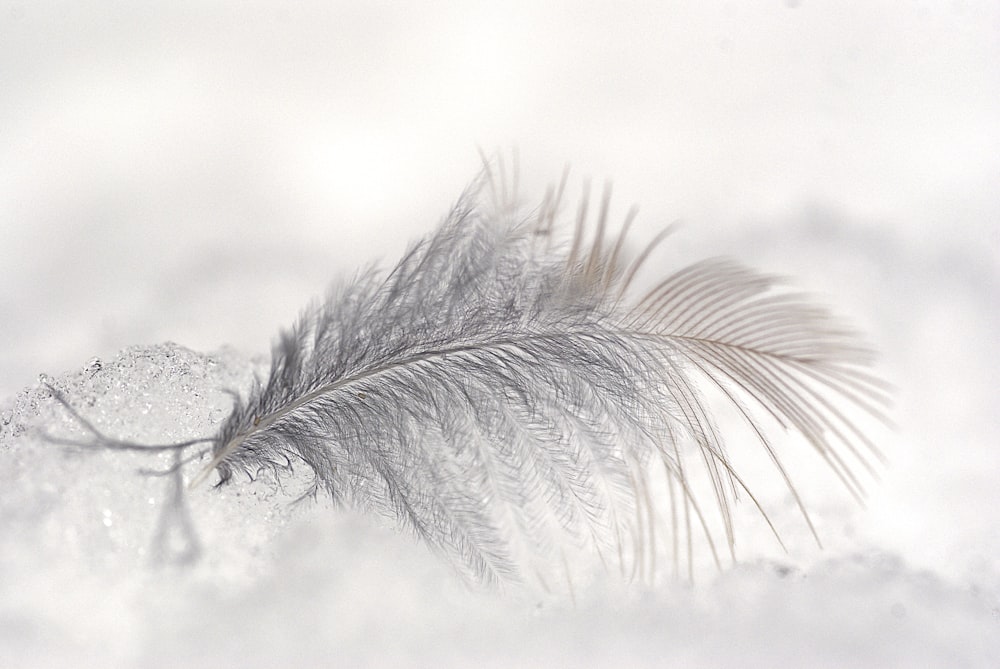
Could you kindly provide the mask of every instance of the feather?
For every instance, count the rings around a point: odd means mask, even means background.
[[[693,486],[696,469],[706,475],[730,552],[735,542],[731,507],[742,493],[755,501],[742,473],[733,466],[707,397],[720,395],[746,419],[812,526],[804,506],[767,433],[769,421],[802,434],[854,496],[863,494],[859,470],[873,471],[881,455],[852,417],[857,408],[882,419],[887,387],[871,372],[872,356],[851,331],[776,280],[720,258],[700,261],[666,276],[645,293],[633,297],[635,279],[666,231],[630,262],[626,256],[627,222],[618,238],[606,241],[607,192],[591,239],[587,240],[587,197],[578,211],[575,232],[564,238],[557,219],[564,182],[533,212],[519,211],[505,179],[488,171],[464,193],[437,231],[412,246],[390,272],[367,269],[311,305],[275,343],[270,371],[235,406],[212,441],[212,461],[197,479],[216,469],[223,484],[237,471],[284,470],[290,461],[306,462],[314,476],[312,492],[327,494],[336,502],[381,514],[408,528],[480,580],[506,583],[559,558],[566,543],[640,560],[643,545],[655,544],[650,475],[654,464],[666,472],[673,508],[675,560],[681,524],[686,528],[690,564],[692,526],[701,528],[715,552],[710,509]]]

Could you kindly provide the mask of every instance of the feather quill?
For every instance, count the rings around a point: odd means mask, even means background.
[[[691,484],[695,469],[707,474],[727,546],[735,544],[731,508],[740,493],[754,497],[731,462],[705,393],[719,393],[745,417],[813,526],[766,433],[769,420],[803,435],[856,497],[863,491],[858,469],[872,471],[881,454],[851,417],[857,408],[880,418],[888,399],[885,385],[871,372],[872,354],[826,312],[767,277],[726,259],[704,260],[668,275],[634,300],[634,279],[666,232],[630,262],[624,249],[629,219],[617,239],[606,241],[607,193],[592,237],[588,242],[586,197],[569,240],[561,239],[556,215],[566,179],[535,212],[519,212],[505,179],[488,172],[465,192],[435,233],[413,245],[391,271],[366,270],[311,305],[275,343],[270,372],[236,403],[212,442],[213,459],[199,479],[215,468],[224,483],[237,471],[283,470],[291,460],[305,462],[315,475],[312,492],[328,494],[336,502],[379,513],[407,527],[483,581],[507,582],[559,556],[565,542],[620,555],[650,542],[655,523],[648,478],[652,463],[662,463],[672,497],[675,559],[679,526],[685,526],[690,561],[692,526],[701,527],[715,552],[710,511]]]

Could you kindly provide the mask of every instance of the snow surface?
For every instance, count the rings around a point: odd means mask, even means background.
[[[1000,363],[1000,8],[996,2],[804,2],[764,3],[428,3],[408,9],[352,3],[201,3],[9,2],[0,7],[0,371],[0,609],[0,666],[291,666],[298,665],[673,666],[1000,666],[1000,443],[995,389]],[[701,571],[695,583],[663,577],[651,585],[624,586],[611,574],[564,595],[470,591],[426,548],[374,521],[316,503],[295,504],[294,481],[282,489],[265,480],[188,491],[191,533],[168,501],[172,480],[137,471],[170,466],[169,456],[77,451],[42,442],[28,427],[81,434],[36,380],[45,371],[87,418],[112,435],[158,443],[209,434],[229,409],[227,388],[244,389],[270,338],[331,280],[380,257],[390,263],[408,241],[432,228],[479,166],[476,148],[518,146],[528,201],[571,162],[573,193],[584,176],[615,179],[617,217],[634,201],[643,206],[634,236],[647,239],[670,220],[684,225],[662,254],[666,264],[726,253],[762,269],[788,274],[864,327],[884,354],[884,371],[898,388],[897,432],[878,436],[891,461],[860,509],[814,461],[795,463],[826,547],[818,550],[779,494],[768,498],[790,550],[782,554],[757,523],[742,524],[737,567]]]
[[[364,518],[318,503],[295,503],[296,493],[264,480],[217,488],[203,486],[186,493],[195,534],[186,536],[172,511],[170,479],[147,476],[138,470],[170,466],[170,456],[59,448],[40,439],[31,426],[64,436],[82,436],[80,428],[43,388],[20,392],[4,411],[0,450],[2,485],[0,551],[5,569],[0,588],[0,663],[4,666],[363,666],[674,666],[989,666],[999,652],[997,591],[915,568],[898,554],[868,545],[829,555],[802,569],[791,560],[749,560],[699,584],[671,578],[626,587],[614,573],[575,589],[574,597],[528,591],[490,592],[468,586],[422,545]],[[207,434],[226,412],[230,398],[220,390],[246,384],[252,363],[229,350],[208,356],[168,344],[127,349],[111,361],[92,361],[86,369],[51,380],[102,432],[148,443]]]

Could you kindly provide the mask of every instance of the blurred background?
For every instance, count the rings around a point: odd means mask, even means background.
[[[0,0],[0,396],[8,397],[47,374],[82,368],[94,357],[109,358],[124,346],[170,340],[204,352],[229,344],[248,353],[266,353],[272,337],[331,282],[371,262],[391,263],[411,240],[433,228],[481,166],[480,152],[518,153],[522,191],[529,205],[570,165],[570,201],[586,180],[615,182],[614,217],[639,204],[637,241],[677,219],[683,227],[659,257],[667,264],[724,253],[763,269],[789,274],[861,325],[884,353],[885,372],[899,388],[899,442],[886,447],[893,463],[858,526],[842,530],[871,538],[940,573],[986,579],[999,588],[996,474],[1000,469],[996,426],[1000,282],[1000,4],[994,1],[908,2],[881,1],[649,2],[364,3],[360,2],[61,2]]]

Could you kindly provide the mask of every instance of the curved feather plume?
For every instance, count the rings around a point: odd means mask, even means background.
[[[309,307],[275,345],[270,372],[233,411],[216,436],[212,464],[226,482],[235,470],[255,471],[301,459],[315,472],[315,488],[337,501],[392,517],[486,581],[514,580],[535,563],[554,558],[566,540],[620,553],[653,528],[647,476],[652,462],[662,462],[689,536],[699,524],[712,542],[711,522],[689,482],[695,468],[707,472],[730,550],[734,540],[730,508],[741,491],[754,498],[731,463],[703,393],[714,388],[745,416],[796,497],[795,489],[766,436],[767,416],[804,435],[851,491],[860,496],[859,466],[869,470],[879,451],[853,423],[846,408],[852,404],[878,416],[887,399],[883,385],[869,370],[871,355],[825,312],[778,288],[776,281],[726,260],[705,260],[669,275],[638,300],[629,300],[633,280],[660,237],[629,264],[624,251],[625,229],[613,242],[605,242],[607,195],[592,240],[586,241],[586,197],[578,215],[575,235],[561,243],[555,217],[563,185],[532,214],[517,212],[505,181],[487,177],[471,186],[436,232],[413,246],[391,272],[366,271]]]

